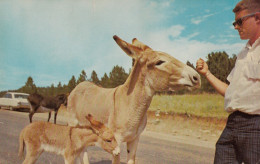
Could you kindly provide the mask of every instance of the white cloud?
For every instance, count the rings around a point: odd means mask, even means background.
[[[236,54],[241,50],[244,45],[243,43],[227,44],[229,43],[221,43],[201,42],[196,40],[192,40],[191,37],[180,37],[173,40],[169,39],[168,35],[171,35],[170,30],[167,29],[163,31],[158,31],[155,33],[151,33],[147,39],[148,40],[150,41],[148,45],[149,46],[155,50],[166,52],[176,58],[185,63],[188,61],[195,64],[198,59],[201,58],[205,59],[205,58],[209,53],[214,52],[221,51],[225,51],[231,56],[232,54]],[[172,26],[171,29],[173,28]]]
[[[199,32],[196,32],[188,36],[189,40],[190,39],[194,37],[199,35]]]
[[[191,23],[194,24],[198,25],[199,24],[204,21],[208,18],[216,14],[209,14],[207,15],[197,17],[191,18]]]
[[[112,1],[103,0],[95,1],[97,0],[87,1],[83,0],[73,1],[69,0],[57,1],[16,0],[15,0],[7,0],[1,3],[0,8],[5,14],[0,16],[1,22],[6,25],[12,27],[12,34],[13,38],[20,38],[9,43],[16,47],[15,43],[22,43],[25,54],[21,54],[32,60],[38,68],[33,70],[21,70],[28,73],[22,75],[27,78],[29,73],[34,78],[36,84],[41,85],[50,85],[50,81],[55,84],[59,82],[67,82],[65,76],[71,78],[73,73],[76,77],[83,68],[90,74],[95,69],[100,77],[106,72],[110,72],[113,66],[119,65],[125,68],[130,67],[131,63],[131,59],[117,46],[112,37],[116,34],[123,39],[130,42],[132,38],[136,37],[141,38],[147,34],[149,28],[154,24],[160,24],[161,19],[163,14],[154,9],[155,6],[150,5],[150,1],[138,0],[133,0],[129,3],[120,0]],[[52,71],[56,69],[57,66],[67,68],[71,72],[60,72],[61,76],[57,76],[57,74]],[[24,85],[24,80],[18,77],[13,76],[17,88]],[[7,58],[15,58],[19,57],[9,53]],[[161,8],[169,6],[168,3],[160,4]],[[30,65],[29,61],[28,63],[21,63],[21,65]],[[6,86],[1,85],[1,89],[7,89]],[[173,31],[172,35],[179,35]],[[46,68],[39,68],[40,66]],[[41,78],[38,74],[42,75]],[[18,68],[15,65],[13,67]],[[14,72],[10,72],[12,75]]]
[[[123,66],[127,72],[131,66],[131,58],[126,55],[117,45],[111,37],[116,34],[124,40],[130,43],[134,36],[155,50],[159,50],[170,54],[184,62],[188,60],[193,63],[200,57],[204,58],[209,53],[213,51],[225,50],[229,54],[236,53],[240,48],[241,44],[215,44],[207,42],[200,42],[192,39],[200,33],[196,32],[186,38],[182,37],[182,33],[185,29],[185,25],[175,25],[165,29],[165,19],[170,17],[163,12],[171,7],[173,1],[161,2],[157,2],[146,0],[133,0],[130,2],[119,0],[110,1],[106,0],[80,0],[74,1],[70,0],[56,1],[16,0],[5,0],[1,1],[0,10],[6,14],[0,15],[0,21],[5,25],[12,27],[11,31],[13,38],[18,38],[11,43],[12,47],[17,43],[22,43],[24,52],[28,52],[22,55],[33,60],[35,67],[45,67],[30,70],[22,69],[16,65],[9,65],[14,68],[9,70],[7,69],[3,71],[12,74],[12,78],[0,71],[1,76],[3,75],[6,81],[12,81],[11,85],[3,85],[0,82],[0,89],[16,89],[22,86],[27,81],[28,76],[32,76],[37,86],[50,86],[53,82],[56,86],[60,82],[63,84],[68,82],[72,75],[78,76],[83,68],[90,79],[92,70],[95,70],[100,78],[105,72],[109,73],[115,65]],[[198,24],[214,15],[212,13],[204,16],[191,19],[194,24]],[[168,10],[166,13],[170,13],[176,16],[177,10]],[[18,58],[12,54],[4,54],[11,58]],[[184,12],[187,8],[179,8],[178,12]],[[30,65],[29,61],[20,65]],[[56,72],[57,67],[62,67]],[[63,69],[64,68],[63,72],[58,72]]]

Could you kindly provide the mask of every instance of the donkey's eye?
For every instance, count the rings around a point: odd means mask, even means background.
[[[166,62],[161,60],[155,63],[157,64],[154,65],[158,65],[157,66],[162,64]]]

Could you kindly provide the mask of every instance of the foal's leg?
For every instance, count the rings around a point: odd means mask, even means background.
[[[26,144],[26,155],[25,159],[22,164],[34,164],[42,152],[42,150],[39,150],[39,147],[31,146],[27,146]]]
[[[65,164],[74,164],[75,159],[70,157],[69,158],[65,158]]]
[[[77,156],[76,163],[79,164],[79,163],[82,164],[89,164],[89,161],[87,151],[83,150],[78,157]]]
[[[75,155],[70,152],[65,152],[64,156],[65,164],[74,164],[75,158],[76,158]]]

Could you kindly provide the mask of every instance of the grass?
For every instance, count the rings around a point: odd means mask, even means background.
[[[224,109],[224,99],[225,98],[220,95],[216,94],[207,94],[189,95],[185,94],[187,95],[156,95],[154,96],[150,106],[149,110],[154,111],[160,110],[160,112],[179,114],[185,114],[193,116],[206,117],[223,118],[227,118],[228,114]]]

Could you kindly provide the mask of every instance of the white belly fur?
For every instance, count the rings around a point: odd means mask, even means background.
[[[55,110],[47,108],[42,106],[41,106],[37,109],[36,113],[44,113],[53,111]]]
[[[55,153],[60,155],[64,155],[65,151],[65,150],[51,145],[47,144],[42,144],[41,147],[41,149],[45,150],[46,152],[50,152]]]

